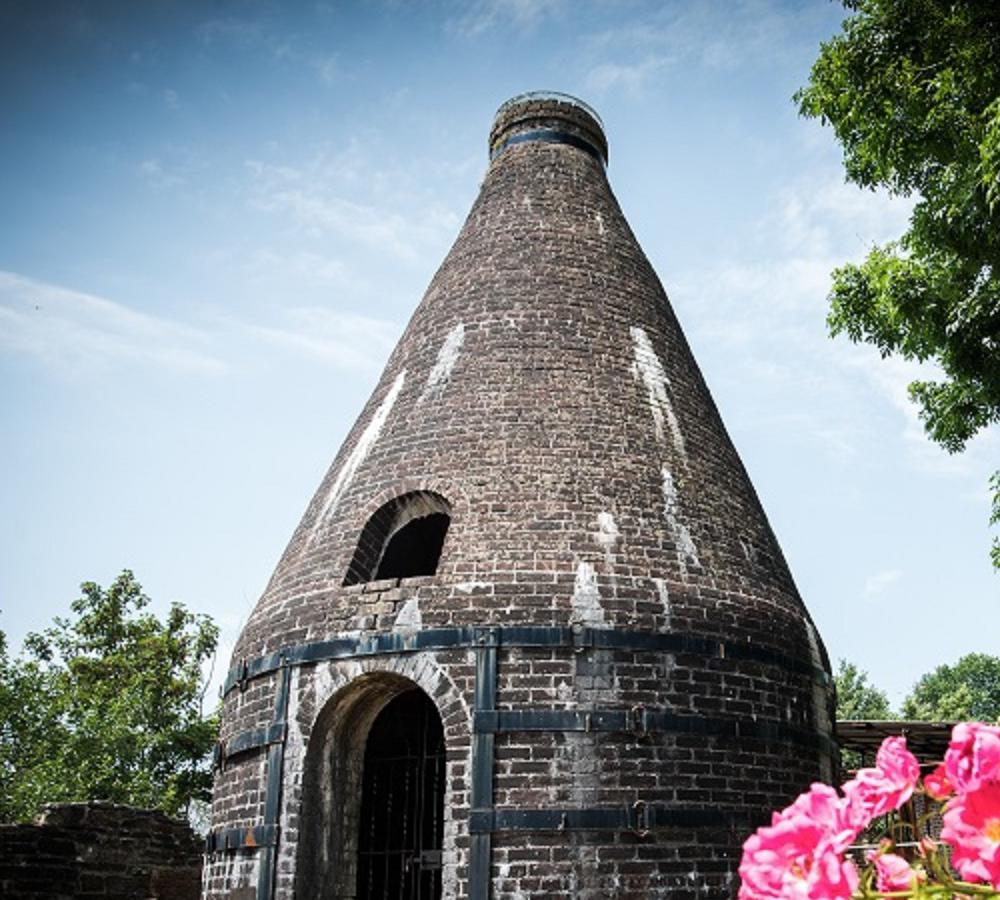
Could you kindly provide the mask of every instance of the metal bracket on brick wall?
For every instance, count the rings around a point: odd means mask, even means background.
[[[477,629],[474,636],[476,660],[474,695],[474,714],[493,709],[496,705],[499,629]],[[470,804],[473,809],[492,809],[493,800],[494,734],[486,731],[477,731],[473,733],[472,754],[472,772]],[[470,834],[469,889],[469,900],[488,900],[491,890],[492,839],[488,831]]]
[[[247,850],[255,850],[261,847],[271,846],[275,844],[277,839],[277,826],[263,825],[257,825],[240,828],[232,828],[210,832],[207,836],[205,842],[205,853],[211,853],[224,851]]]
[[[286,733],[286,727],[283,723],[273,724],[265,728],[248,730],[240,733],[225,741],[219,741],[213,751],[213,763],[216,768],[224,768],[227,761],[234,756],[284,741]]]
[[[688,634],[655,633],[629,630],[557,627],[506,626],[486,629],[496,634],[497,645],[504,647],[572,647],[578,649],[597,649],[683,653],[730,660],[743,660],[781,667],[786,670],[809,675],[822,684],[831,682],[828,673],[810,662],[752,644],[727,643],[711,637]],[[362,637],[346,637],[288,647],[280,651],[251,659],[242,660],[229,670],[223,689],[224,695],[237,687],[243,688],[248,682],[278,670],[283,665],[304,665],[323,661],[433,650],[472,648],[480,628],[457,627],[428,629],[406,634],[382,632]]]

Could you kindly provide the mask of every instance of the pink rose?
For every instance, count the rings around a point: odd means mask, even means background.
[[[943,762],[931,773],[925,776],[923,782],[924,788],[928,795],[934,799],[940,801],[946,799],[954,792],[954,788],[947,775]]]
[[[874,861],[877,880],[878,891],[887,893],[910,890],[917,874],[906,860],[897,854],[872,852],[868,854],[868,859]]]
[[[836,789],[821,783],[813,783],[807,792],[803,793],[788,807],[779,813],[772,814],[772,826],[781,820],[802,816],[822,827],[826,843],[838,852],[842,852],[850,846],[859,833],[849,819],[846,800],[838,795]]]
[[[860,769],[854,778],[842,787],[848,802],[848,812],[853,825],[860,831],[875,818],[900,807],[910,798],[919,779],[919,762],[906,748],[905,737],[889,737],[884,740],[877,754],[875,767]]]
[[[988,882],[995,888],[1000,888],[1000,783],[993,781],[982,784],[979,788],[953,798],[949,802],[944,815],[941,838],[952,846],[951,862],[965,880],[973,882]]]
[[[1000,728],[975,722],[955,724],[944,762],[945,770],[952,785],[961,793],[979,788],[982,783],[989,781],[1000,781]]]
[[[773,816],[772,824],[761,828],[745,842],[739,871],[742,881],[738,900],[848,900],[858,883],[858,875],[854,864],[844,860],[841,855],[856,833],[845,817],[846,805],[832,787],[815,784],[789,807]]]

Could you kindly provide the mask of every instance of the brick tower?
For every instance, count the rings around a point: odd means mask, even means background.
[[[501,106],[489,137],[490,164],[474,207],[387,364],[380,382],[320,486],[239,640],[228,676],[205,883],[205,898],[327,898],[731,897],[739,846],[748,832],[812,781],[831,776],[831,692],[828,662],[746,473],[729,439],[659,281],[625,221],[606,179],[607,144],[600,119],[587,105],[563,95],[531,93]]]

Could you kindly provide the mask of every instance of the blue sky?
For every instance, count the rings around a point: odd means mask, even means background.
[[[996,430],[952,458],[925,438],[905,390],[917,369],[825,335],[825,298],[831,268],[903,229],[910,203],[846,186],[830,130],[798,118],[792,101],[822,40],[836,32],[843,13],[835,3],[764,0],[652,3],[624,0],[442,0],[351,3],[7,1],[0,8],[0,440],[0,625],[14,642],[67,609],[83,579],[107,583],[130,566],[161,609],[172,599],[213,615],[224,629],[219,668],[332,457],[372,389],[389,352],[471,206],[487,163],[486,138],[495,107],[525,89],[557,89],[585,98],[603,115],[611,147],[609,177],[626,215],[663,281],[832,657],[852,658],[897,702],[922,672],[971,651],[998,653],[998,582],[988,563],[988,475],[1000,454]]]

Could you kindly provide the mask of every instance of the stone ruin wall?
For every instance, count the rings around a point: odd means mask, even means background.
[[[199,897],[203,854],[202,842],[186,822],[171,819],[163,813],[103,802],[50,804],[35,824],[0,824],[0,895],[6,900],[68,900],[72,898],[92,898],[96,900],[193,900]]]

